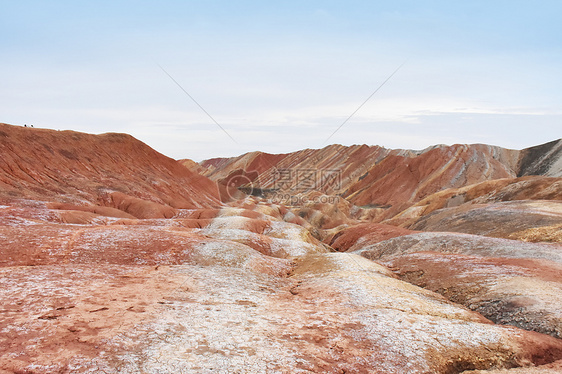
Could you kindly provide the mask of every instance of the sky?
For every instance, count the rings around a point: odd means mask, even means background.
[[[131,134],[167,156],[200,160],[216,157],[233,156],[252,151],[283,153],[306,148],[320,148],[333,143],[379,145],[389,148],[422,149],[434,144],[483,143],[519,149],[562,138],[562,1],[479,0],[357,1],[310,0],[260,1],[104,1],[10,1],[0,0],[0,122],[90,133],[122,132]]]

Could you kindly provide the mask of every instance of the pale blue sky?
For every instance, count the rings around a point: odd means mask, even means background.
[[[420,149],[436,143],[487,143],[519,149],[562,137],[562,1],[282,1],[0,1],[0,122],[90,132],[128,132],[170,157],[197,159],[235,155],[255,150],[277,153],[324,146],[326,138],[405,60],[406,64],[328,143],[382,145],[387,147]],[[161,64],[237,141],[233,143],[157,66]]]

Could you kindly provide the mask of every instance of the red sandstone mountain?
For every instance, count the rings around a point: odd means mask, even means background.
[[[391,218],[408,207],[433,194],[448,188],[458,188],[486,181],[529,175],[542,175],[562,178],[562,140],[553,142],[519,151],[484,145],[469,145],[435,146],[422,151],[390,150],[376,146],[356,146],[346,147],[334,145],[317,150],[305,150],[288,154],[272,155],[259,152],[254,152],[233,158],[207,160],[200,164],[207,169],[203,173],[212,179],[224,183],[235,175],[246,174],[246,184],[250,180],[255,189],[273,191],[279,190],[279,185],[276,181],[276,170],[285,169],[296,173],[300,170],[337,171],[341,177],[341,185],[336,189],[333,184],[319,182],[312,188],[328,194],[339,194],[354,205],[377,210],[378,220]],[[292,188],[291,193],[299,192],[299,188]],[[297,178],[293,176],[291,180],[295,185]]]
[[[60,131],[32,128],[26,128],[0,124],[0,202],[7,202],[19,199],[37,200],[64,203],[80,206],[90,206],[94,205],[115,208],[139,218],[162,217],[172,217],[175,209],[219,206],[219,196],[215,183],[181,165],[176,161],[157,152],[129,135],[121,134],[93,135],[69,131]]]
[[[487,146],[438,146],[419,152],[363,146],[335,146],[280,155],[256,152],[231,159],[213,159],[198,165],[189,161],[175,162],[126,134],[93,135],[0,125],[0,373],[191,373],[224,372],[280,373],[458,373],[476,370],[503,370],[507,372],[550,372],[562,366],[562,317],[559,306],[562,296],[560,228],[561,214],[560,141],[518,152]],[[288,190],[285,199],[271,199],[277,176],[274,170],[338,171],[341,183],[319,183],[314,190]],[[520,240],[551,241],[555,243],[526,243]]]

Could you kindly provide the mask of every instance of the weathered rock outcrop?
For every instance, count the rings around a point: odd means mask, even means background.
[[[528,243],[519,241],[465,234],[445,232],[422,232],[393,238],[377,243],[364,246],[360,245],[350,248],[350,251],[359,251],[364,256],[373,260],[385,260],[389,258],[419,252],[434,252],[480,256],[485,257],[499,257],[521,259],[528,258],[545,260],[557,263],[562,263],[562,245],[546,243]]]
[[[521,152],[517,174],[518,176],[531,175],[541,175],[557,177],[562,177],[562,138],[545,144],[525,149]]]
[[[535,201],[523,200],[485,204],[466,204],[456,207],[438,210],[419,219],[415,223],[408,226],[411,230],[432,231],[448,231],[507,238],[530,229],[553,226],[562,224],[562,201],[549,201],[539,200]]]
[[[394,226],[375,223],[370,224],[358,224],[341,230],[327,240],[331,247],[338,251],[344,252],[353,248],[360,248],[396,237],[412,234],[414,231]]]
[[[463,372],[463,374],[557,374],[562,372],[562,360],[554,363],[543,365],[536,367],[517,368],[511,369],[484,370],[472,370]]]
[[[485,204],[508,201],[543,200],[562,200],[562,178],[536,177],[507,178],[492,180],[457,188],[449,188],[431,195],[384,222],[407,227],[412,225],[421,218],[430,214],[439,209],[459,207],[464,204]],[[465,209],[471,209],[470,205]]]
[[[562,315],[559,306],[562,301],[562,245],[525,243],[517,241],[462,234],[444,233],[420,233],[395,238],[358,249],[364,257],[378,261],[394,269],[401,279],[444,295],[450,300],[465,305],[497,323],[508,324],[562,338]]]

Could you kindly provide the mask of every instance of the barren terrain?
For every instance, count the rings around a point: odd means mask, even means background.
[[[562,140],[519,151],[484,145],[439,145],[422,151],[392,150],[374,146],[331,146],[281,155],[254,152],[234,158],[198,162],[170,159],[127,134],[97,135],[0,125],[0,373],[468,373],[556,373],[562,369]],[[303,179],[305,170],[318,179]]]

